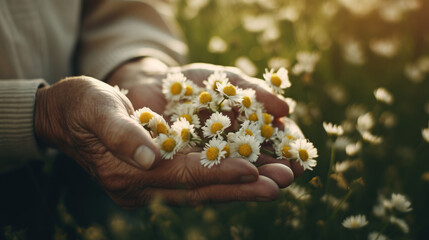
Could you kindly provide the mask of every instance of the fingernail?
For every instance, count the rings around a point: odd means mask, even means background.
[[[241,176],[240,178],[240,182],[245,183],[249,182],[253,182],[256,181],[257,178],[253,175],[248,175],[244,176]]]
[[[144,169],[147,170],[151,167],[155,160],[155,154],[151,149],[144,145],[142,145],[138,147],[134,155],[134,158],[137,163]]]

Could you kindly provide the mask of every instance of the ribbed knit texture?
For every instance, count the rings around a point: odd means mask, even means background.
[[[33,114],[35,103],[35,97],[38,88],[46,84],[44,80],[38,79],[34,80],[0,80],[0,153],[2,165],[6,163],[13,164],[13,161],[19,161],[23,159],[33,158],[41,156],[41,150],[38,146],[35,138],[34,129],[34,118]]]

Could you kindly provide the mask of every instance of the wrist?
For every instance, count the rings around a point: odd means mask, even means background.
[[[117,85],[122,88],[128,89],[133,87],[137,82],[141,83],[148,79],[158,76],[163,75],[168,71],[168,67],[165,63],[158,59],[150,57],[142,57],[133,59],[122,64],[112,71],[105,80],[105,82],[111,85]]]
[[[49,112],[49,104],[52,104],[52,100],[49,99],[49,86],[45,86],[38,89],[36,93],[35,107],[34,114],[34,128],[36,139],[39,145],[44,148],[47,147],[53,147],[54,145],[52,138],[52,131],[50,130],[52,126],[50,117],[53,114]]]

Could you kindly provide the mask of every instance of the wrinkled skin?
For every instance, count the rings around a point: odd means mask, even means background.
[[[263,201],[276,199],[279,194],[279,189],[288,186],[295,177],[304,171],[295,161],[279,160],[263,154],[257,162],[261,165],[257,167],[242,158],[227,158],[221,164],[208,169],[200,165],[200,149],[187,149],[175,155],[174,160],[161,160],[159,149],[147,132],[130,117],[135,109],[146,106],[160,113],[165,109],[166,101],[161,92],[161,80],[166,74],[167,68],[149,59],[145,59],[126,63],[121,66],[106,79],[107,83],[129,89],[128,98],[107,84],[95,79],[84,77],[76,77],[65,79],[51,86],[39,89],[36,98],[35,121],[35,131],[40,143],[47,146],[57,147],[79,163],[87,172],[95,178],[117,204],[125,208],[134,208],[144,205],[156,196],[160,196],[168,203],[177,205],[184,204],[195,204],[206,201]],[[273,102],[273,96],[259,88],[246,77],[234,69],[227,69],[231,82],[241,87],[257,87],[259,101]],[[199,84],[212,72],[213,65],[189,65],[181,69],[187,77]],[[143,166],[135,160],[136,149],[142,145],[147,146],[155,155],[155,162],[149,166]],[[276,103],[272,109],[266,104],[268,111],[276,117],[287,115],[287,104],[278,102],[282,107]],[[278,120],[277,125],[281,127],[282,123]]]

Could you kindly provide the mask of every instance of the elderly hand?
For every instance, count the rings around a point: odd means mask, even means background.
[[[134,110],[130,102],[126,97],[109,85],[95,79],[84,77],[73,77],[61,81],[49,87],[45,87],[38,90],[36,98],[35,119],[35,133],[41,145],[57,147],[79,163],[86,171],[96,179],[116,203],[125,208],[134,208],[145,204],[154,197],[159,195],[171,204],[180,204],[184,203],[193,204],[204,201],[263,200],[271,200],[277,198],[279,193],[278,185],[287,186],[293,179],[291,170],[282,165],[276,166],[267,166],[260,171],[266,171],[277,174],[276,181],[258,174],[257,168],[244,159],[234,158],[225,159],[219,167],[208,169],[200,165],[200,154],[191,151],[178,153],[173,160],[161,160],[159,149],[145,130],[130,117]]]

